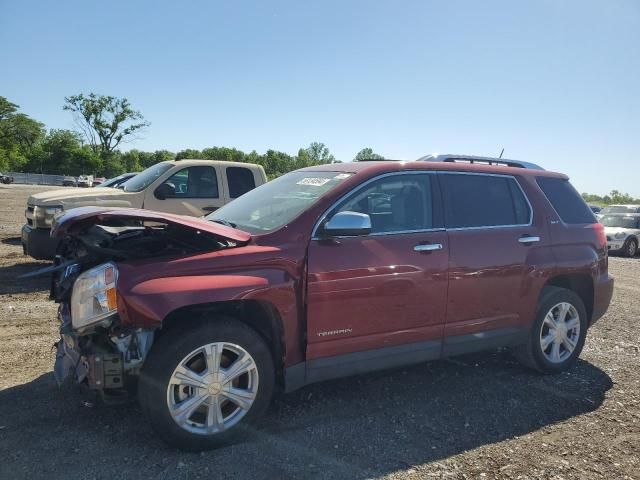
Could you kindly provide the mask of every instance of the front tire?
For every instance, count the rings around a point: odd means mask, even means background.
[[[546,374],[552,374],[564,371],[571,367],[577,360],[584,346],[588,325],[587,313],[582,299],[573,291],[557,287],[545,287],[539,301],[537,314],[528,339],[527,343],[513,350],[517,359],[525,366]]]
[[[143,410],[154,429],[167,444],[183,450],[198,451],[210,449],[229,443],[248,431],[248,426],[262,415],[269,405],[273,392],[275,380],[274,364],[270,350],[263,338],[249,326],[233,319],[226,317],[220,319],[196,323],[190,322],[180,329],[175,328],[165,333],[154,346],[146,360],[139,382],[139,400]]]
[[[635,238],[631,238],[627,240],[627,241],[624,245],[622,250],[623,256],[631,258],[635,257],[637,253],[638,247],[638,243],[636,239]]]

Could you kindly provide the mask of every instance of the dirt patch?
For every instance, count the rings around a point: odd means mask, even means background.
[[[590,330],[582,360],[569,372],[556,376],[539,376],[520,367],[505,351],[496,351],[310,386],[292,394],[277,398],[265,419],[250,441],[202,454],[186,454],[169,449],[154,436],[135,405],[86,407],[84,392],[74,388],[58,389],[52,375],[53,356],[52,345],[57,336],[56,306],[48,300],[48,279],[17,280],[16,276],[47,264],[23,256],[18,240],[27,196],[40,188],[0,187],[0,466],[0,478],[233,478],[547,478],[640,478],[640,309],[639,294],[640,259],[611,258],[610,267],[618,282],[610,312]]]

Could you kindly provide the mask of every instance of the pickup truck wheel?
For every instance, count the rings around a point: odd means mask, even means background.
[[[523,365],[546,374],[559,373],[571,367],[577,360],[584,346],[588,325],[586,309],[580,297],[571,290],[555,287],[545,287],[539,302],[537,315],[529,336],[527,343],[514,349],[514,354]]]
[[[631,258],[635,257],[636,254],[638,249],[638,243],[636,239],[635,238],[631,238],[626,241],[626,242],[623,247],[622,252],[625,257],[629,257]]]
[[[190,451],[200,451],[227,444],[248,431],[248,425],[263,414],[270,402],[274,388],[275,376],[272,355],[263,338],[247,325],[229,318],[193,324],[194,328],[170,331],[164,334],[154,346],[147,359],[139,382],[139,401],[151,424],[163,440],[174,447]]]

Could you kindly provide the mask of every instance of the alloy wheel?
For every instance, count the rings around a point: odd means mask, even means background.
[[[576,348],[578,344],[580,336],[580,318],[577,310],[572,304],[565,302],[557,304],[549,310],[543,321],[540,336],[540,346],[543,354],[547,361],[556,364],[562,363],[570,357]]]
[[[250,354],[239,345],[221,342],[216,342],[199,347],[180,361],[170,378],[167,390],[167,404],[171,417],[182,428],[192,433],[207,435],[223,432],[237,424],[249,411],[257,396],[259,379],[256,363]]]

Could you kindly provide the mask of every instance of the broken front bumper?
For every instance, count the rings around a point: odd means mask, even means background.
[[[68,304],[63,302],[59,307],[58,316],[61,323],[60,332],[61,339],[56,343],[56,359],[54,369],[54,375],[59,385],[69,381],[76,383],[86,382],[91,389],[100,390],[112,390],[125,389],[130,378],[137,377],[152,344],[155,331],[139,329],[116,333],[103,329],[87,335],[80,336],[73,331]]]

